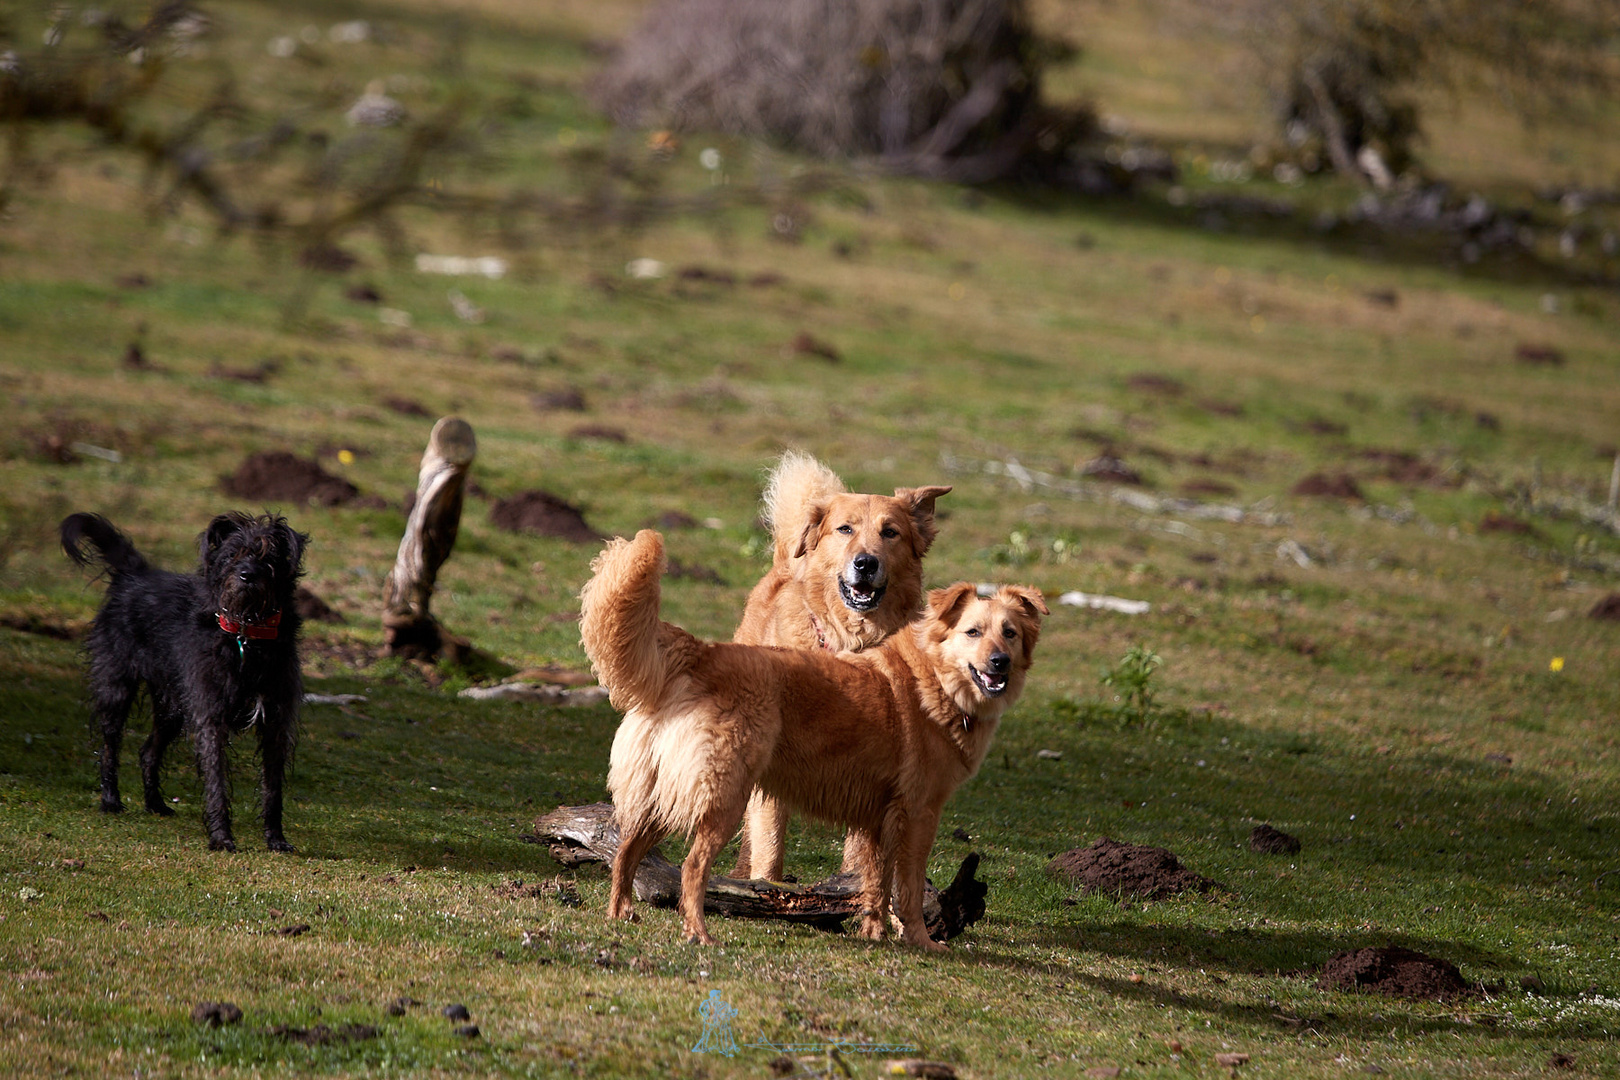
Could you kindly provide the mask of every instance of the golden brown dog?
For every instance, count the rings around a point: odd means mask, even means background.
[[[935,536],[935,500],[952,489],[946,485],[896,489],[893,496],[849,493],[837,474],[811,456],[789,450],[771,473],[764,495],[765,511],[774,539],[773,566],[751,592],[734,642],[837,652],[856,651],[881,643],[920,613],[923,595],[922,561]],[[735,876],[780,880],[787,811],[758,790],[749,802]]]
[[[581,597],[581,641],[614,705],[626,713],[613,744],[608,781],[621,840],[612,871],[609,916],[631,918],[634,871],[653,845],[677,830],[693,837],[682,875],[681,909],[687,938],[712,945],[702,912],[712,860],[734,832],[754,785],[791,807],[848,828],[863,884],[862,937],[883,937],[891,900],[906,943],[942,951],[927,935],[921,910],[925,868],[944,804],[955,788],[979,769],[1003,712],[1021,693],[1046,605],[1035,589],[1007,586],[985,599],[967,582],[929,593],[926,613],[880,646],[849,654],[704,642],[658,618],[664,543],[658,533],[643,529],[633,540],[614,539],[596,560]]]

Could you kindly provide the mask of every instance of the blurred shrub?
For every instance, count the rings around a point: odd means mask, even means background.
[[[1527,119],[1597,101],[1620,86],[1616,47],[1620,42],[1620,5],[1607,0],[1308,0],[1238,0],[1234,8],[1267,71],[1279,120],[1294,147],[1324,154],[1337,172],[1383,184],[1409,166],[1422,128],[1416,93],[1423,88],[1486,87]]]
[[[1073,51],[1035,33],[1024,0],[663,0],[597,77],[592,96],[615,120],[627,126],[715,130],[771,141],[822,157],[871,157],[893,171],[970,182],[991,180],[1039,168],[1093,129],[1090,113],[1060,113],[1041,102],[1040,81],[1043,67]]]

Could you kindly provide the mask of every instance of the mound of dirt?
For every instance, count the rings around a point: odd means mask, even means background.
[[[1469,988],[1457,968],[1448,961],[1396,946],[1347,951],[1336,955],[1325,964],[1316,985],[1318,989],[1368,990],[1390,996],[1419,999],[1447,1000],[1465,994]]]
[[[1222,885],[1184,867],[1174,855],[1166,849],[1118,842],[1103,836],[1087,848],[1076,848],[1055,857],[1048,864],[1047,870],[1078,885],[1082,891],[1132,896],[1150,900],[1162,899],[1186,891],[1206,892]]]
[[[580,509],[547,492],[531,490],[498,501],[491,507],[490,518],[496,526],[513,532],[527,532],[578,542],[600,542],[607,538],[585,522]]]
[[[332,507],[351,502],[360,494],[355,485],[325,471],[316,460],[300,458],[287,451],[262,451],[250,455],[240,464],[235,473],[221,478],[223,490],[236,498],[264,502],[282,502]]]
[[[345,622],[344,617],[328,605],[324,600],[311,590],[304,586],[299,586],[295,593],[294,602],[299,615],[305,622],[317,622],[341,624]]]
[[[1292,495],[1319,496],[1350,500],[1365,501],[1365,497],[1354,477],[1346,473],[1327,474],[1323,473],[1312,473],[1301,479],[1291,490]]]
[[[1609,594],[1595,605],[1589,612],[1589,618],[1597,620],[1620,621],[1620,591]]]
[[[1480,532],[1499,532],[1514,535],[1530,535],[1535,533],[1535,527],[1530,523],[1511,515],[1493,510],[1487,512],[1482,518],[1479,526]]]
[[[1267,823],[1255,827],[1251,833],[1249,844],[1251,850],[1265,854],[1293,854],[1301,851],[1301,843],[1298,838],[1277,829]]]

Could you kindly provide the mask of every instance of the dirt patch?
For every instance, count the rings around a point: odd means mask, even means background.
[[[800,331],[789,344],[788,350],[791,354],[799,356],[812,356],[833,363],[840,362],[841,355],[835,346],[813,336],[807,331]]]
[[[1566,358],[1562,350],[1550,345],[1537,343],[1520,343],[1515,347],[1514,356],[1519,363],[1534,366],[1563,366]]]
[[[243,1016],[241,1009],[231,1002],[200,1002],[193,1009],[191,1015],[193,1022],[215,1028],[239,1023]]]
[[[647,526],[665,531],[693,529],[698,527],[701,523],[689,514],[679,510],[669,510],[662,513],[655,519],[649,522]]]
[[[1468,987],[1457,968],[1448,961],[1398,946],[1350,950],[1336,955],[1326,963],[1316,984],[1318,989],[1367,990],[1389,996],[1416,999],[1447,1000],[1468,993]]]
[[[1079,471],[1080,475],[1088,478],[1105,482],[1139,486],[1144,483],[1141,474],[1118,457],[1106,452],[1082,465]]]
[[[1198,402],[1198,407],[1204,411],[1213,415],[1234,418],[1245,416],[1245,407],[1242,403],[1223,401],[1216,399],[1203,399]]]
[[[1183,494],[1194,497],[1203,496],[1228,497],[1237,495],[1238,490],[1234,485],[1218,480],[1206,478],[1197,478],[1187,481],[1180,485],[1180,490]]]
[[[695,563],[689,564],[670,557],[665,576],[673,580],[687,580],[716,585],[726,585],[725,581],[717,571],[710,567]]]
[[[308,1029],[287,1025],[277,1025],[267,1029],[268,1035],[309,1046],[349,1043],[374,1039],[379,1035],[378,1027],[372,1025],[352,1023],[333,1028],[323,1024]]]
[[[1290,491],[1294,495],[1327,497],[1348,500],[1365,501],[1365,497],[1355,478],[1343,472],[1334,474],[1312,473],[1301,479]]]
[[[0,614],[0,626],[14,631],[67,641],[76,640],[83,634],[86,624],[69,625],[53,621],[37,612],[24,611]]]
[[[1620,592],[1615,592],[1608,595],[1597,603],[1589,612],[1589,618],[1597,620],[1620,621]]]
[[[1454,487],[1461,483],[1457,478],[1449,477],[1434,465],[1409,452],[1383,449],[1370,449],[1360,452],[1359,457],[1379,466],[1378,476],[1405,486],[1421,486]]]
[[[383,405],[391,411],[401,415],[417,417],[428,417],[432,415],[429,409],[423,404],[413,399],[397,396],[389,396],[382,399]]]
[[[1223,886],[1184,867],[1174,855],[1166,849],[1118,842],[1103,836],[1087,848],[1076,848],[1055,857],[1048,864],[1048,871],[1079,886],[1082,891],[1158,900],[1186,891],[1204,892]]]
[[[582,412],[586,410],[586,401],[582,392],[573,388],[562,388],[536,393],[530,400],[531,406],[539,411],[565,411]]]
[[[547,492],[532,490],[499,500],[491,507],[490,518],[497,527],[516,532],[528,532],[578,542],[600,542],[606,539],[605,535],[586,524],[580,509]]]
[[[1507,514],[1489,510],[1480,521],[1480,529],[1481,533],[1497,532],[1515,535],[1532,535],[1536,530],[1531,523]]]
[[[295,592],[294,601],[296,609],[301,619],[307,622],[316,622],[341,624],[346,621],[343,616],[332,608],[321,598],[311,590],[304,586],[299,586]]]
[[[1185,391],[1185,386],[1181,381],[1169,376],[1155,373],[1139,373],[1131,376],[1126,380],[1127,386],[1135,390],[1158,396],[1171,398],[1180,397]]]
[[[621,428],[595,424],[585,424],[574,427],[567,432],[567,438],[578,440],[595,440],[626,444],[630,442],[629,436]]]
[[[1249,843],[1251,850],[1265,854],[1293,854],[1301,851],[1301,843],[1298,838],[1277,829],[1268,823],[1255,827],[1251,833]]]
[[[331,507],[352,502],[359,494],[358,488],[350,482],[328,473],[314,459],[304,459],[285,451],[263,451],[252,454],[244,460],[234,473],[221,479],[222,488],[228,494],[245,500],[295,503]]]

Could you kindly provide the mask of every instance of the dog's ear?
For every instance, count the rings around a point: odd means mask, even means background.
[[[797,547],[793,554],[793,558],[800,558],[816,548],[819,543],[821,530],[828,508],[825,504],[815,504],[807,508],[806,522],[800,536]]]
[[[908,505],[914,528],[913,552],[920,560],[926,553],[937,534],[935,522],[935,499],[952,491],[951,486],[926,486],[918,488],[896,488],[894,498]]]
[[[1034,649],[1040,635],[1041,624],[1040,616],[1049,615],[1050,611],[1041,592],[1037,589],[1023,586],[1003,586],[999,591],[1002,598],[1015,608],[1023,618],[1026,624],[1022,638],[1023,663],[1026,667],[1031,663]]]
[[[955,625],[966,605],[977,596],[975,584],[968,582],[959,582],[950,586],[930,591],[928,595],[928,609],[930,618],[949,628]]]
[[[1050,611],[1040,590],[1025,586],[1003,586],[1000,591],[1005,596],[1029,618],[1038,621],[1038,617],[1050,615]]]
[[[247,520],[241,513],[232,512],[216,516],[197,540],[201,557],[205,564],[211,561],[214,554],[227,539],[243,528]]]
[[[303,555],[309,541],[308,535],[296,531],[282,518],[278,516],[274,520],[274,531],[288,566],[292,568],[295,575],[300,572]]]

